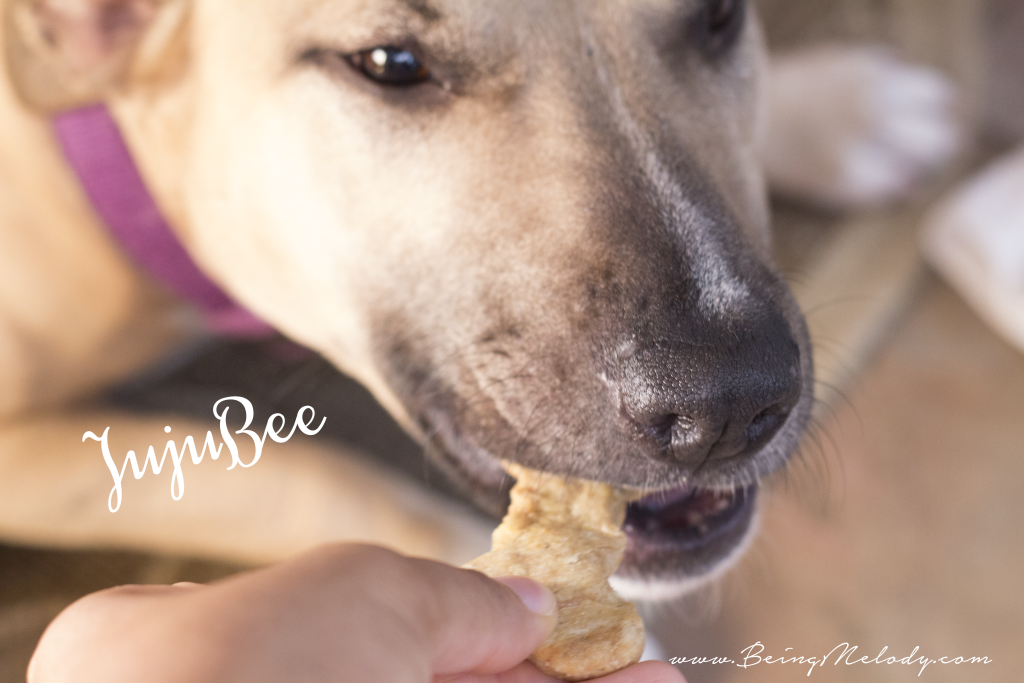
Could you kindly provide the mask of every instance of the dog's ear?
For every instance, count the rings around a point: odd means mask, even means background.
[[[183,0],[12,0],[6,3],[8,11],[4,19],[7,64],[17,91],[30,106],[46,111],[54,111],[101,100],[124,83],[135,67],[136,56],[159,16],[172,6],[183,4]],[[163,30],[161,34],[169,36],[175,32]]]

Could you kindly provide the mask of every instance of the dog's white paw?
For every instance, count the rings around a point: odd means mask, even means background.
[[[906,64],[880,48],[823,46],[775,58],[772,63],[768,95],[768,125],[762,160],[772,188],[790,196],[839,208],[874,206],[895,199],[912,189],[926,175],[949,160],[960,147],[961,131],[955,111],[955,89],[950,81],[934,69]]]
[[[953,193],[935,209],[926,221],[922,237],[922,246],[927,259],[964,297],[989,324],[1009,341],[1024,351],[1024,146],[1016,152],[998,161]]]

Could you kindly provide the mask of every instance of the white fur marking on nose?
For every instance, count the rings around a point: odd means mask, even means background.
[[[698,236],[714,235],[718,227],[712,219],[690,200],[658,154],[655,145],[636,120],[625,103],[621,90],[613,81],[602,60],[595,50],[598,77],[605,89],[619,128],[624,134],[643,171],[665,208],[665,223]],[[704,310],[718,314],[727,313],[730,308],[750,297],[751,293],[745,283],[734,273],[729,265],[713,247],[714,239],[687,239],[686,244],[692,259],[692,268],[700,283],[699,303]],[[595,43],[584,34],[584,43],[591,44]]]

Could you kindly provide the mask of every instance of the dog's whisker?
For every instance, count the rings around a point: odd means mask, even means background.
[[[542,397],[535,405],[528,415],[526,420],[520,433],[516,444],[513,450],[513,459],[519,456],[524,445],[529,438],[531,431],[537,427],[531,427],[530,424],[541,405],[547,401],[547,397]]]
[[[843,403],[846,405],[855,418],[858,427],[863,431],[864,427],[859,411],[853,402],[842,388],[828,382],[821,380],[817,380],[815,384],[827,389]],[[815,405],[821,405],[829,412],[832,423],[838,423],[839,419],[837,409],[831,401],[825,401],[815,398]]]
[[[802,310],[806,319],[811,320],[820,313],[826,312],[836,307],[850,305],[855,305],[867,303],[871,301],[870,297],[863,295],[859,296],[849,295],[851,296],[837,297],[820,303],[810,308]]]
[[[832,463],[834,458],[829,455],[838,453],[829,431],[817,420],[812,420],[807,427],[804,440],[793,457],[790,466],[782,470],[774,478],[781,489],[788,492],[798,500],[806,502],[814,501],[813,505],[821,514],[827,510],[833,498],[833,484]],[[826,450],[822,441],[823,438],[832,443],[832,450]]]
[[[580,434],[579,430],[573,430],[572,440],[568,452],[568,463],[567,476],[572,477],[578,464],[576,456],[576,448]]]

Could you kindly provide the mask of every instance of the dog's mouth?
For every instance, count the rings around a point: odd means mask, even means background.
[[[649,493],[628,505],[623,528],[627,535],[627,546],[621,563],[612,583],[618,592],[631,599],[669,599],[682,594],[720,575],[740,556],[753,535],[758,484],[751,483],[730,488],[727,482],[704,483],[697,481]],[[447,465],[444,470],[464,483],[464,489],[480,507],[499,517],[504,514],[507,497],[498,491],[507,491],[510,484],[496,459],[486,449],[470,448],[466,440],[452,437],[460,433],[452,428],[445,413],[431,413],[434,438],[434,455]]]
[[[626,551],[618,576],[628,581],[677,580],[681,577],[705,577],[721,566],[741,547],[750,530],[756,505],[757,485],[753,484],[745,487],[729,490],[684,486],[656,492],[629,504],[623,528],[628,538]]]

